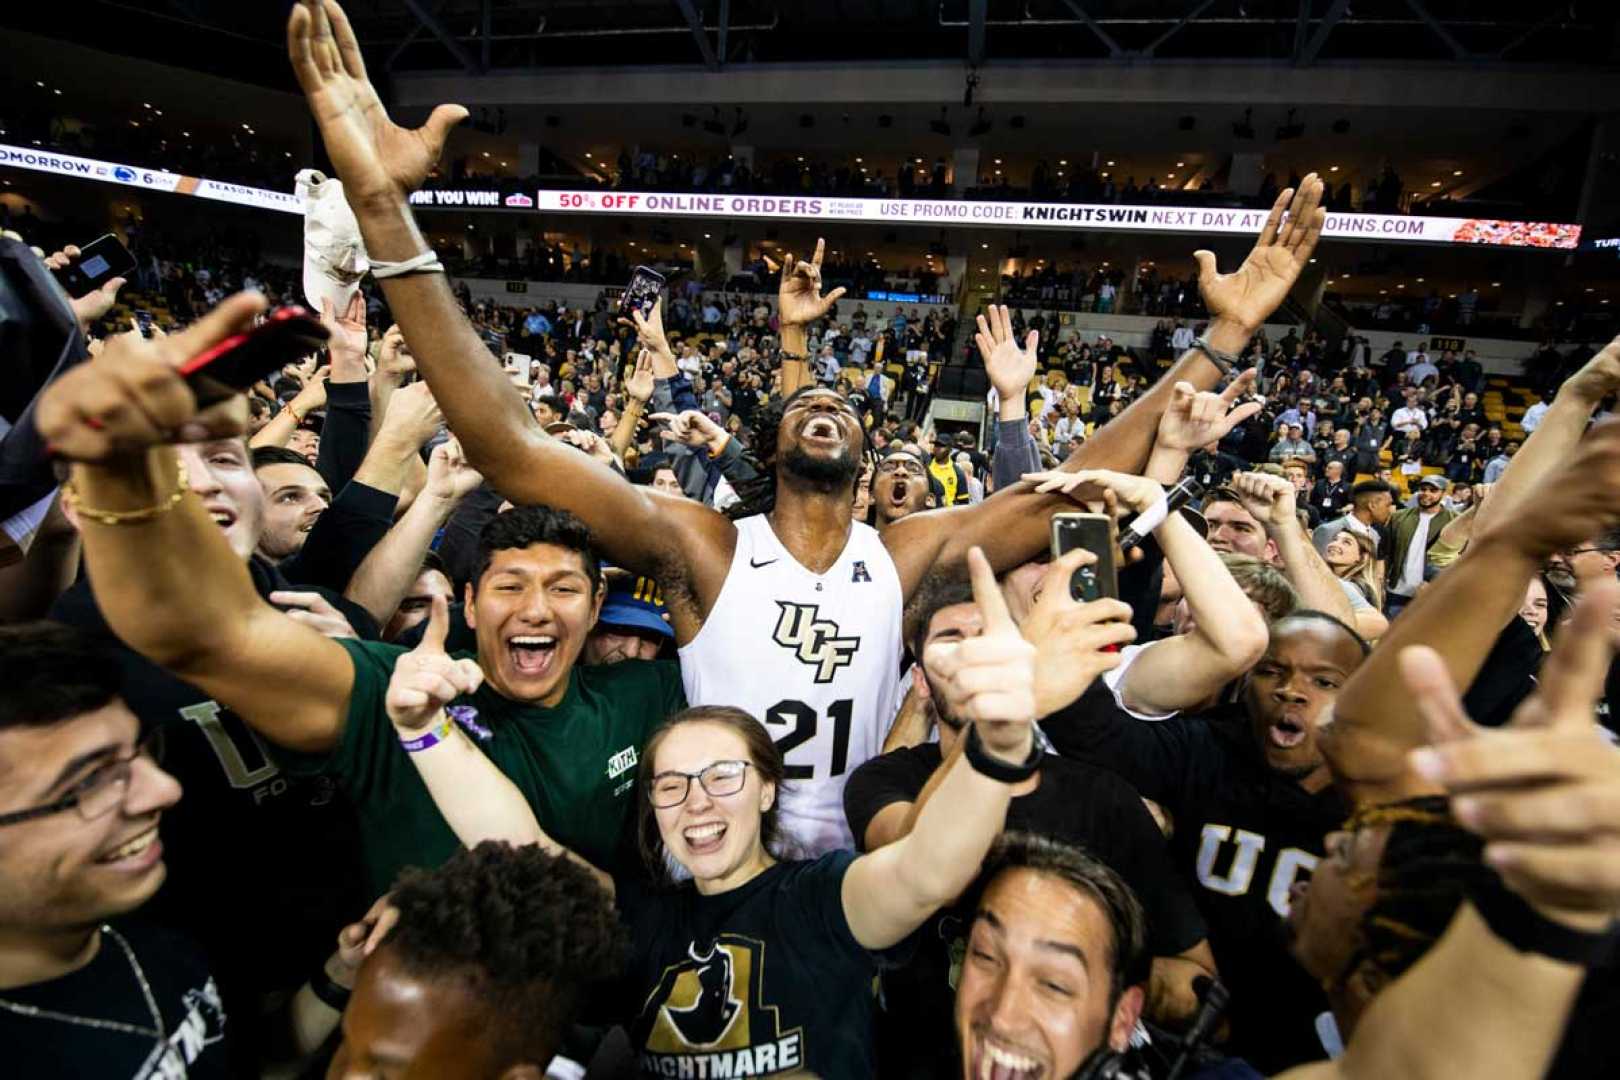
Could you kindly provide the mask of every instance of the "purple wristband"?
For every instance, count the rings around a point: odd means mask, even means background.
[[[448,737],[453,727],[452,721],[447,717],[442,724],[415,738],[407,740],[401,739],[401,747],[408,753],[416,753],[433,747]]]

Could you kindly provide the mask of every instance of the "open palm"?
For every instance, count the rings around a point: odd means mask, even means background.
[[[1199,267],[1199,289],[1204,302],[1212,317],[1229,319],[1254,329],[1279,307],[1309,261],[1325,222],[1325,209],[1320,206],[1324,185],[1314,172],[1302,181],[1298,190],[1286,189],[1279,194],[1256,244],[1239,268],[1231,274],[1219,274],[1214,253],[1203,249],[1193,253]]]
[[[450,129],[469,114],[458,105],[439,105],[421,128],[410,131],[392,123],[366,73],[364,62],[350,23],[336,0],[298,0],[288,20],[288,47],[293,69],[320,130],[327,151],[351,201],[373,199],[401,199],[422,185],[441,153]]]

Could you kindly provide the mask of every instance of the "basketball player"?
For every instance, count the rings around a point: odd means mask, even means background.
[[[440,105],[415,133],[393,125],[369,82],[349,21],[333,0],[301,0],[288,20],[291,60],[356,218],[388,301],[417,363],[470,458],[491,484],[515,503],[544,503],[571,511],[590,526],[609,562],[660,581],[670,607],[689,704],[733,705],[765,720],[785,755],[794,790],[782,800],[783,831],[812,853],[854,846],[841,805],[847,772],[879,752],[884,730],[894,713],[900,669],[902,605],[935,565],[961,567],[969,547],[980,545],[998,572],[1020,565],[1047,545],[1049,514],[1071,503],[1020,488],[982,504],[913,515],[882,535],[852,519],[852,494],[865,442],[859,416],[837,392],[809,385],[806,331],[844,292],[821,293],[822,241],[808,263],[785,259],[779,295],[782,401],[760,412],[775,421],[754,444],[764,475],[744,499],[746,515],[736,522],[700,503],[664,498],[545,435],[498,367],[483,361],[484,345],[464,315],[416,223],[407,200],[437,160],[448,131],[468,114],[461,106]],[[1255,249],[1234,274],[1218,275],[1213,254],[1199,251],[1201,292],[1211,315],[1207,350],[1190,350],[1157,386],[1088,443],[1071,463],[1135,472],[1148,455],[1159,416],[1177,379],[1207,390],[1285,296],[1308,259],[1323,226],[1322,183],[1314,174],[1278,198]],[[1018,354],[1006,308],[993,308],[978,337],[984,356]]]

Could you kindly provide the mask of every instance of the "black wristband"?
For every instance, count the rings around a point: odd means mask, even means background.
[[[1044,754],[1038,741],[1033,743],[1030,756],[1020,765],[1010,765],[990,755],[983,746],[979,738],[976,725],[970,724],[966,733],[965,756],[971,768],[976,772],[991,779],[1008,784],[1019,783],[1035,775]]]
[[[1219,370],[1223,377],[1230,376],[1235,369],[1240,358],[1235,354],[1224,353],[1212,346],[1204,336],[1198,336],[1192,344],[1192,348],[1202,352]]]
[[[316,998],[329,1007],[340,1013],[344,1012],[351,996],[351,990],[335,982],[322,967],[309,980],[309,987]]]
[[[1494,878],[1490,882],[1477,885],[1469,890],[1469,899],[1494,934],[1519,952],[1536,953],[1556,960],[1588,967],[1603,964],[1615,955],[1620,939],[1620,930],[1613,924],[1604,932],[1591,932],[1575,930],[1542,916],[1524,899]]]

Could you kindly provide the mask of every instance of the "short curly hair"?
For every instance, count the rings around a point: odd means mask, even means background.
[[[492,563],[495,551],[525,548],[534,544],[547,544],[575,551],[580,555],[590,582],[591,596],[595,595],[601,575],[601,567],[589,527],[570,512],[540,505],[514,507],[498,514],[484,525],[479,540],[479,562],[472,580],[476,586]]]
[[[516,846],[488,840],[451,858],[435,870],[405,870],[391,896],[400,918],[385,944],[404,969],[422,977],[460,979],[486,1013],[481,1038],[489,1045],[491,1060],[503,1068],[522,1063],[546,1064],[554,1056],[578,1008],[583,992],[592,984],[619,976],[628,946],[610,897],[589,872],[565,856],[548,854],[537,845]]]

